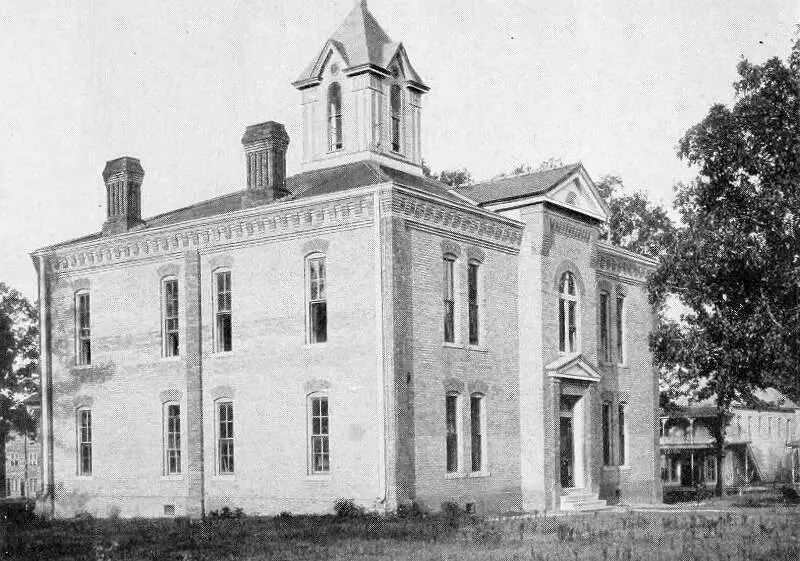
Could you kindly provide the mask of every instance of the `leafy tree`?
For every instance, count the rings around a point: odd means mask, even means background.
[[[452,187],[455,187],[472,184],[473,180],[471,173],[464,167],[451,170],[443,170],[435,174],[423,159],[422,166],[423,175],[441,182]]]
[[[37,391],[36,373],[38,362],[38,333],[36,308],[17,291],[0,282],[0,482],[6,482],[6,443],[13,431],[22,434],[32,434],[35,429],[35,423],[24,404],[23,400]],[[5,496],[5,484],[0,486],[0,497]]]
[[[698,169],[696,181],[678,186],[675,205],[683,221],[670,252],[663,256],[650,284],[652,301],[658,302],[671,292],[689,309],[680,322],[666,322],[651,341],[657,363],[674,371],[682,382],[689,384],[694,400],[713,399],[716,409],[715,447],[719,466],[723,466],[725,429],[733,402],[753,403],[755,390],[773,385],[796,399],[800,394],[800,248],[800,56],[800,39],[794,42],[787,64],[775,57],[757,66],[743,59],[738,65],[739,80],[734,84],[735,102],[730,108],[718,103],[710,108],[708,115],[683,136],[677,154]],[[719,474],[716,492],[721,495],[723,477]]]
[[[656,257],[674,244],[675,226],[662,205],[653,204],[644,191],[637,190],[630,194],[625,193],[622,179],[616,175],[606,175],[596,184],[601,195],[607,202],[611,211],[608,222],[601,233],[601,237],[615,245],[651,257]]]

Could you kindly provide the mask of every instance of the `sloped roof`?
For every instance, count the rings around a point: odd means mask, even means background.
[[[581,163],[575,163],[557,168],[497,179],[465,186],[457,187],[457,192],[475,201],[479,204],[484,204],[515,199],[545,193],[555,186],[565,177],[580,167]]]
[[[676,411],[666,412],[671,416],[675,416],[690,415],[698,417],[710,417],[716,415],[716,400],[713,396],[700,402],[690,403],[687,398],[678,400]],[[754,397],[765,404],[767,410],[791,410],[800,409],[800,406],[785,396],[775,388],[767,388],[763,390],[757,390],[753,392]],[[754,407],[741,403],[734,403],[732,408],[742,409],[765,410],[759,407]]]
[[[391,182],[400,185],[418,189],[428,193],[463,205],[468,203],[462,198],[451,193],[448,186],[430,178],[410,174],[367,160],[305,172],[288,177],[285,184],[290,195],[275,202],[295,200],[346,191],[350,189]],[[241,190],[144,219],[144,226],[138,230],[175,224],[190,220],[215,216],[242,209],[242,199],[247,191]],[[41,249],[51,249],[102,238],[102,233],[94,233],[89,235],[52,245]]]
[[[297,85],[316,78],[324,62],[323,58],[331,44],[341,53],[348,67],[359,67],[367,65],[371,65],[386,69],[398,52],[403,50],[402,43],[393,42],[368,9],[366,1],[362,0],[354,7],[315,58],[303,71],[294,83]],[[407,78],[424,86],[422,79],[406,60],[403,65]]]

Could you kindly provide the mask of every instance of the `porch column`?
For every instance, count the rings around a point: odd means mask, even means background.
[[[694,430],[693,426],[694,420],[693,418],[688,418],[689,427],[688,428],[689,443],[691,444],[694,443]]]
[[[553,401],[551,414],[553,423],[553,456],[554,460],[553,471],[554,480],[553,481],[553,488],[552,507],[554,511],[560,509],[560,499],[562,491],[560,480],[560,463],[561,459],[560,452],[560,411],[561,389],[561,381],[557,378],[553,378],[552,393],[553,397]]]

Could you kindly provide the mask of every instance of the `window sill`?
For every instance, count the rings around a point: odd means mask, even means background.
[[[447,479],[462,479],[468,476],[467,475],[467,474],[463,472],[446,472],[444,478]]]
[[[181,481],[185,480],[183,474],[173,474],[169,475],[162,475],[161,478],[162,481]]]
[[[459,349],[463,349],[463,345],[453,342],[443,342],[441,347]]]
[[[491,476],[490,472],[486,471],[480,471],[476,472],[471,472],[469,475],[470,478],[487,478]]]
[[[619,466],[611,465],[603,465],[602,468],[603,471],[613,472],[618,470]]]
[[[615,467],[621,471],[629,471],[631,470],[631,466],[629,465],[620,465]]]
[[[331,481],[332,477],[330,473],[321,473],[319,474],[307,474],[305,478],[305,482],[315,483],[326,484]]]
[[[327,154],[334,154],[339,153],[344,151],[344,147],[340,147],[342,148],[328,149]]]
[[[216,358],[220,358],[229,357],[235,354],[233,350],[230,351],[214,351],[207,353],[206,357],[211,359]]]
[[[77,364],[73,365],[73,369],[78,370],[84,370],[91,369],[93,364],[89,363],[87,364]]]
[[[235,472],[230,474],[217,474],[212,476],[212,480],[217,481],[234,481],[236,480],[236,476]]]
[[[326,341],[327,342],[313,343],[306,343],[304,344],[304,348],[309,349],[324,349],[328,346],[328,342]]]
[[[489,349],[484,346],[478,345],[468,345],[468,350],[476,352],[487,353]]]
[[[163,356],[159,358],[158,362],[163,363],[176,363],[181,361],[181,356],[179,355],[175,355],[177,356],[163,357]]]
[[[79,480],[89,480],[93,479],[93,475],[91,474],[79,474],[75,477]]]

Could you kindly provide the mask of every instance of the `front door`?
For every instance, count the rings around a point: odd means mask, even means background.
[[[560,479],[562,488],[570,488],[575,486],[574,473],[574,454],[573,431],[573,420],[571,416],[566,416],[562,413],[560,420]]]

